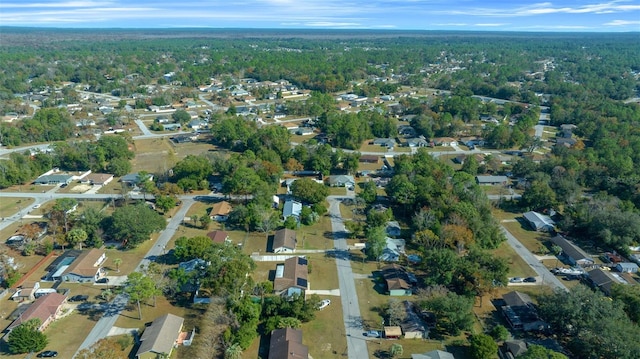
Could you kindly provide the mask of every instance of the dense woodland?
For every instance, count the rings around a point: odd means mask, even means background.
[[[211,142],[225,151],[185,157],[169,172],[155,174],[154,180],[141,183],[142,192],[156,195],[156,211],[165,212],[176,205],[176,194],[208,188],[213,176],[222,183],[222,193],[240,197],[227,225],[267,234],[277,227],[297,225],[280,221],[271,201],[284,171],[312,170],[325,175],[357,172],[359,153],[346,150],[358,150],[366,139],[396,137],[399,117],[412,114],[411,125],[427,139],[444,136],[482,136],[490,148],[520,150],[526,154],[510,166],[490,157],[481,165],[470,157],[459,172],[423,151],[394,158],[393,175],[385,189],[393,208],[389,210],[373,209],[377,188],[365,183],[358,198],[367,222],[349,224],[352,235],[368,238],[367,256],[378,261],[384,236],[383,225],[393,217],[410,226],[409,246],[423,254],[424,290],[418,304],[444,318],[437,329],[444,335],[471,329],[473,297],[481,298],[506,281],[507,263],[489,253],[504,240],[490,209],[492,205],[474,181],[475,174],[513,174],[524,193],[521,201],[502,204],[517,211],[555,209],[560,213],[559,230],[596,247],[626,253],[640,242],[640,105],[623,101],[638,96],[640,67],[637,34],[497,34],[394,32],[225,32],[105,31],[47,32],[49,41],[32,42],[36,30],[4,29],[0,50],[0,113],[30,114],[31,109],[20,97],[53,88],[61,88],[42,102],[42,109],[22,121],[0,124],[0,142],[7,146],[54,141],[52,154],[12,153],[8,161],[0,161],[0,188],[24,184],[54,166],[69,170],[107,171],[120,176],[130,171],[133,154],[128,136],[102,136],[98,141],[69,140],[76,135],[71,115],[61,106],[78,102],[79,94],[73,87],[60,87],[64,81],[83,85],[89,91],[123,97],[136,109],[198,97],[197,86],[210,84],[212,78],[222,81],[222,92],[206,95],[230,110],[211,115]],[[638,336],[638,291],[617,288],[612,302],[580,289],[568,295],[556,293],[541,300],[541,312],[576,356],[587,358],[636,358],[639,354],[632,335]],[[301,301],[282,303],[274,298],[264,301],[265,283],[234,282],[232,274],[252,271],[254,264],[243,255],[210,245],[198,237],[177,240],[176,259],[206,258],[212,260],[211,272],[226,267],[230,272],[221,282],[207,281],[202,285],[214,294],[230,297],[225,314],[231,330],[221,334],[228,344],[247,348],[260,322],[265,329],[311,320],[313,308]],[[312,140],[292,146],[289,132],[281,126],[261,126],[237,117],[230,89],[244,78],[267,81],[285,80],[312,93],[306,101],[277,101],[288,115],[312,117],[327,141]],[[133,247],[164,226],[163,218],[144,204],[122,205],[109,218],[89,209],[81,219],[62,215],[71,203],[60,202],[52,214],[56,239],[62,246],[101,246],[105,232]],[[574,124],[578,143],[570,149],[559,145],[535,159],[532,154],[540,145],[531,133],[542,107],[549,107],[551,125]],[[309,180],[299,180],[293,188],[293,196],[307,205],[302,224],[311,224],[327,211],[321,203],[328,191]],[[376,105],[352,114],[337,111],[335,93],[342,91],[368,96],[396,95],[397,106]],[[166,287],[172,296],[191,279],[174,270]],[[263,302],[246,303],[233,294],[248,283]],[[436,96],[403,96],[408,88],[439,90]],[[471,95],[480,95],[516,101],[502,105],[486,103]],[[480,124],[480,115],[504,119],[495,124]],[[169,83],[162,75],[174,71],[169,90],[158,87]],[[258,87],[250,93],[259,100],[268,95]],[[105,119],[110,125],[122,120],[115,114]],[[229,263],[215,261],[222,253]],[[633,327],[623,334],[620,325]]]

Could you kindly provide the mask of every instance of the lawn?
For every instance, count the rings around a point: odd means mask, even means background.
[[[549,233],[537,232],[524,227],[526,226],[519,219],[515,222],[503,222],[502,225],[526,247],[530,251],[535,254],[549,254],[548,250],[544,243],[550,239]]]
[[[486,195],[507,195],[509,194],[509,190],[504,186],[500,185],[481,185],[480,187]]]
[[[9,187],[6,188],[1,191],[6,192],[16,192],[35,193],[39,193],[46,192],[57,186],[39,185],[29,184],[25,184],[23,185],[17,185]]]
[[[76,312],[72,312],[71,314],[52,323],[45,331],[49,339],[49,344],[47,349],[58,351],[58,358],[72,358],[76,351],[85,339],[86,334],[90,332],[95,325],[96,322],[88,316],[80,314]]]
[[[127,328],[136,328],[140,329],[144,328],[145,323],[153,321],[156,318],[165,314],[169,313],[186,318],[195,318],[192,316],[200,312],[199,311],[183,307],[179,307],[173,306],[164,296],[158,296],[156,299],[156,307],[153,306],[153,299],[151,299],[146,303],[141,303],[142,320],[138,319],[138,312],[136,302],[130,302],[125,310],[122,311],[115,324],[116,327]],[[192,324],[185,323],[184,330],[191,330],[194,324],[192,320]]]
[[[0,201],[0,217],[9,217],[13,215],[19,211],[31,205],[35,201],[31,198],[21,198],[7,197],[3,197]]]
[[[309,269],[309,273],[308,277],[311,289],[318,290],[325,290],[338,289],[339,287],[336,265],[336,261],[332,258],[328,258],[321,254],[315,254],[313,255],[307,255]],[[338,298],[335,299],[337,302]],[[333,306],[333,299],[332,304]]]
[[[492,252],[499,257],[506,258],[508,262],[509,270],[508,276],[512,277],[523,277],[536,276],[536,274],[531,268],[512,248],[508,243],[504,242],[497,249]]]

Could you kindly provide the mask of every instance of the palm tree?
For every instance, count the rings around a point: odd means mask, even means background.
[[[241,346],[237,343],[235,343],[231,345],[225,350],[225,359],[241,359],[242,357],[242,350]]]
[[[113,259],[113,262],[116,267],[117,272],[120,272],[119,268],[122,262],[122,259],[120,258],[117,258]]]

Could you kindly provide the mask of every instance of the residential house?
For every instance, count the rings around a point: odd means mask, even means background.
[[[24,282],[16,292],[16,293],[11,296],[11,300],[19,302],[32,301],[35,299],[35,293],[40,287],[39,282],[26,281],[28,282]]]
[[[178,337],[180,337],[184,321],[183,318],[169,313],[155,319],[150,326],[146,327],[140,339],[140,345],[136,353],[136,359],[154,359],[164,355],[170,357],[174,347],[177,346]]]
[[[573,135],[573,129],[574,131],[577,127],[576,125],[572,124],[561,124],[560,127],[562,133],[561,137],[564,138],[571,138]]]
[[[411,355],[411,359],[455,359],[454,355],[448,352],[439,350],[435,350],[420,354],[413,354]]]
[[[214,231],[208,232],[207,235],[212,241],[212,242],[221,244],[225,243],[230,242],[228,233],[225,231],[220,230],[216,230]]]
[[[372,163],[376,164],[379,163],[380,159],[380,157],[376,155],[361,155],[359,159],[359,162],[366,163]]]
[[[395,262],[399,261],[401,255],[405,254],[405,240],[401,239],[386,237],[385,240],[385,246],[379,260],[387,262]]]
[[[426,147],[429,145],[429,142],[422,136],[418,137],[407,138],[406,142],[406,146],[411,148]]]
[[[428,338],[429,329],[425,326],[422,320],[416,311],[416,308],[414,303],[405,300],[403,303],[405,308],[406,315],[404,320],[401,322],[400,326],[405,339],[423,339]]]
[[[206,123],[198,119],[193,119],[188,123],[188,127],[196,131],[202,128],[206,125]]]
[[[281,229],[275,232],[273,239],[273,243],[272,248],[273,253],[293,253],[295,250],[297,242],[296,233],[295,231],[287,228]]]
[[[373,140],[372,144],[387,148],[388,149],[393,149],[396,145],[397,144],[394,138],[377,138]]]
[[[406,138],[410,138],[417,137],[417,131],[412,126],[406,125],[399,125],[398,128],[398,134]],[[405,121],[410,122],[412,118],[416,116],[414,115],[408,115],[403,117],[403,121]],[[406,118],[409,117],[409,120],[405,120],[404,118]]]
[[[68,184],[72,182],[73,176],[65,174],[51,174],[49,175],[45,175],[41,176],[34,180],[34,184],[45,185],[49,185]]]
[[[40,331],[44,331],[50,323],[59,318],[62,313],[63,306],[66,302],[67,296],[57,293],[50,293],[37,299],[16,319],[7,327],[6,331],[10,332],[16,327],[25,322],[31,319],[40,319],[40,325],[37,329]]]
[[[412,287],[410,283],[414,282],[415,278],[411,278],[405,268],[396,264],[391,264],[382,268],[380,273],[385,282],[389,296],[404,296],[412,294]]]
[[[47,273],[46,280],[52,280],[56,281],[61,279],[62,274],[69,266],[83,251],[77,250],[67,250],[57,257],[56,256],[54,260],[46,269]]]
[[[335,187],[354,187],[355,185],[355,180],[354,176],[350,175],[333,175],[328,177],[328,182],[330,186]]]
[[[619,280],[611,273],[607,271],[598,268],[593,270],[592,270],[587,273],[588,277],[588,281],[596,288],[600,289],[605,295],[610,295],[613,284],[622,284],[623,279]]]
[[[577,139],[573,138],[563,138],[560,137],[556,138],[556,146],[564,146],[569,148],[572,147],[578,142]]]
[[[503,300],[505,305],[501,307],[501,310],[503,315],[512,329],[517,330],[531,331],[542,330],[547,326],[538,316],[536,308],[529,295],[517,291],[513,291],[503,295]]]
[[[621,262],[616,264],[615,268],[618,272],[625,273],[637,273],[639,269],[639,267],[636,263],[630,262]]]
[[[131,186],[135,186],[139,184],[141,181],[146,180],[153,181],[153,175],[148,173],[146,174],[145,179],[141,177],[139,172],[134,172],[121,177],[120,182],[127,184]]]
[[[565,260],[571,265],[589,266],[595,263],[594,259],[590,256],[583,250],[572,242],[560,235],[558,235],[550,239],[552,243],[558,246],[562,249],[561,257]]]
[[[301,136],[305,136],[314,134],[314,129],[310,127],[299,127],[295,132],[295,134]]]
[[[284,202],[283,211],[283,219],[285,220],[289,217],[293,216],[297,222],[298,221],[299,221],[301,213],[302,207],[302,203],[292,200],[288,200]]]
[[[232,210],[230,203],[226,201],[222,201],[214,204],[213,205],[209,213],[210,218],[214,220],[219,222],[223,222],[227,220],[229,214]]]
[[[453,138],[449,137],[436,137],[438,138],[433,138],[432,142],[434,146],[446,146],[453,147],[457,146],[457,142],[458,141]]]
[[[554,230],[555,226],[555,222],[551,218],[551,217],[534,211],[530,211],[523,214],[524,218],[531,228],[537,231],[550,232]]]
[[[269,348],[269,352],[268,359],[309,359],[308,347],[302,344],[302,331],[297,329],[288,328],[272,330]]]
[[[308,278],[308,262],[306,258],[300,257],[290,257],[282,264],[278,264],[276,267],[276,271],[274,281],[274,292],[288,297],[296,294],[304,296],[305,291],[309,289]]]
[[[106,260],[106,253],[100,249],[94,248],[87,251],[82,252],[68,267],[62,274],[61,279],[65,281],[74,282],[90,282],[95,281],[107,274],[102,266],[102,265]]]
[[[178,266],[179,269],[183,269],[186,273],[192,272],[199,269],[204,269],[211,264],[211,263],[199,258],[195,258],[188,261],[179,263]]]
[[[98,173],[90,173],[82,179],[81,183],[99,186],[103,186],[109,183],[113,180],[114,176],[112,174]]]
[[[476,180],[477,184],[482,185],[502,185],[506,184],[508,180],[507,176],[497,175],[499,176],[485,175],[478,175],[477,177],[476,175]]]
[[[386,232],[388,236],[397,237],[401,235],[401,229],[400,225],[398,221],[390,221],[386,223]]]
[[[522,340],[508,340],[503,343],[504,344],[500,347],[498,352],[500,359],[513,359],[527,352],[528,348],[527,343]]]
[[[383,331],[384,338],[389,339],[400,339],[402,336],[402,330],[400,326],[384,326]]]

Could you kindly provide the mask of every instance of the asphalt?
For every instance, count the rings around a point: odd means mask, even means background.
[[[537,274],[540,285],[547,285],[554,289],[560,289],[565,291],[569,291],[564,284],[552,273],[523,245],[503,226],[501,224],[501,228],[506,237],[509,244],[516,252]]]
[[[82,350],[90,347],[99,340],[108,336],[120,314],[125,307],[128,301],[128,296],[123,294],[117,296],[108,306],[103,315],[98,321],[79,348],[74,357]],[[161,233],[157,240],[155,245],[148,251],[146,255],[136,268],[135,271],[140,271],[156,258],[164,253],[166,245],[179,227],[180,223],[185,217],[188,210],[195,202],[193,199],[186,198],[182,200],[182,205],[176,214],[172,217],[167,226]]]
[[[362,325],[363,321],[358,303],[358,297],[354,280],[346,238],[346,231],[340,211],[339,203],[341,198],[346,197],[328,196],[329,211],[334,239],[334,245],[340,292],[340,298],[343,310],[343,316],[348,354],[348,359],[368,359],[369,355],[366,343],[367,338],[363,334],[365,330]]]

